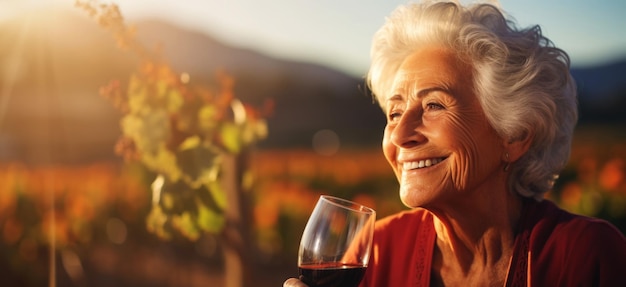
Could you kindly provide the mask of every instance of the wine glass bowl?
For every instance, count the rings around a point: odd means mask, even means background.
[[[298,256],[298,265],[301,280],[311,287],[323,287],[340,286],[344,287],[357,286],[362,278],[369,260],[372,243],[374,224],[376,215],[373,209],[348,200],[330,196],[322,195],[319,199],[305,227],[300,244]]]

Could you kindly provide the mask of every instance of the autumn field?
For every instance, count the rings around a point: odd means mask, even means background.
[[[128,165],[117,162],[98,162],[80,165],[29,166],[21,163],[1,163],[0,171],[0,277],[11,286],[42,286],[53,280],[60,286],[219,286],[223,285],[220,245],[218,237],[207,235],[194,242],[180,238],[164,241],[146,231],[146,217],[151,203],[150,184],[154,176],[137,165]],[[247,223],[254,236],[253,255],[259,286],[279,286],[284,278],[294,275],[296,253],[300,236],[308,215],[320,194],[331,194],[355,200],[376,209],[380,217],[404,209],[397,196],[397,184],[380,151],[370,149],[343,151],[331,156],[322,156],[308,150],[259,150],[250,157],[250,173],[245,179],[252,182],[253,190],[247,195],[250,201],[250,217]],[[620,129],[600,130],[595,128],[579,130],[569,164],[548,196],[566,209],[579,213],[607,219],[626,232],[626,137]]]

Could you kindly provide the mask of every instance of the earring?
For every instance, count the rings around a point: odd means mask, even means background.
[[[505,152],[505,165],[503,169],[503,171],[507,172],[508,171],[510,166],[509,157],[509,153],[507,152]]]

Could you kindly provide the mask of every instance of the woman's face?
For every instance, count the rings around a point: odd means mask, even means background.
[[[476,190],[484,188],[494,188],[495,173],[500,172],[503,152],[503,142],[489,124],[474,92],[471,66],[458,59],[454,53],[446,49],[435,47],[429,47],[418,50],[404,60],[395,76],[391,92],[384,100],[383,106],[388,120],[383,139],[383,152],[394,171],[400,183],[400,196],[404,204],[410,207],[428,207],[475,194]]]

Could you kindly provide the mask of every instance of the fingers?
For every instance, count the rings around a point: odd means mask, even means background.
[[[283,287],[309,287],[301,281],[295,278],[289,278],[284,282]]]

